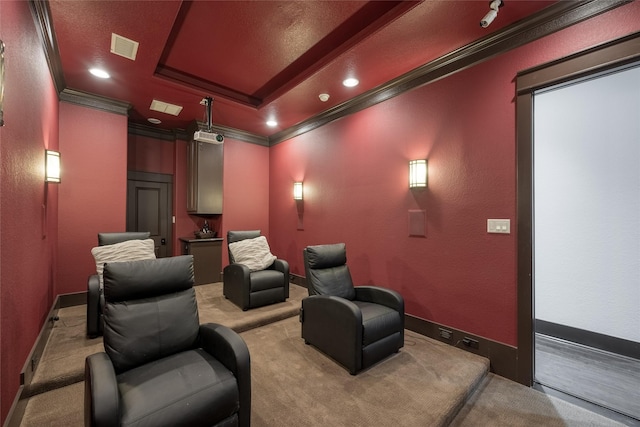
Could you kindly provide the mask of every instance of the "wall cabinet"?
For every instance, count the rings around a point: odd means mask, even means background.
[[[192,214],[222,214],[223,194],[223,144],[215,144],[190,140],[187,146],[187,211]]]
[[[183,255],[193,255],[194,261],[194,275],[195,285],[207,284],[221,281],[222,263],[222,238],[207,238],[203,239],[183,238],[179,238],[183,246]]]

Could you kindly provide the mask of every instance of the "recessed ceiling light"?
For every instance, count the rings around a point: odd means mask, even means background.
[[[89,71],[91,74],[97,77],[105,79],[110,78],[110,77],[109,73],[101,69],[95,68],[91,68]]]
[[[319,99],[323,102],[329,101],[330,95],[326,93],[323,93],[319,95]]]
[[[147,119],[150,123],[155,124],[160,124],[161,122],[161,120],[156,118],[149,118]]]
[[[277,121],[273,120],[269,120],[265,123],[270,127],[274,127],[278,125]]]
[[[359,81],[355,78],[348,78],[343,81],[343,85],[347,87],[354,87],[358,85],[359,83]]]

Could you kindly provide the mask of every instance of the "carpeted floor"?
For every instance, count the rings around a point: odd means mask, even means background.
[[[488,373],[488,360],[406,330],[405,345],[401,351],[360,374],[353,376],[300,338],[300,326],[297,315],[301,300],[306,294],[306,289],[291,285],[291,299],[284,303],[243,312],[221,296],[221,283],[196,287],[201,322],[215,321],[232,327],[241,333],[250,350],[252,371],[252,423],[253,427],[282,426],[437,426],[451,425],[459,427],[486,426],[620,426],[617,423],[527,387]],[[35,376],[39,381],[31,386],[34,394],[28,401],[21,426],[83,426],[83,386],[82,377],[85,356],[102,349],[102,339],[88,340],[84,337],[84,306],[60,309],[59,317]],[[49,388],[46,393],[34,393]]]

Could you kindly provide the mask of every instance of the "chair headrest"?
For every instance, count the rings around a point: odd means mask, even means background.
[[[150,232],[115,232],[111,233],[98,233],[98,245],[101,246],[109,245],[119,243],[130,240],[144,240],[150,238]]]
[[[320,269],[336,267],[346,264],[346,247],[345,243],[339,243],[335,244],[309,246],[305,248],[308,264],[311,269]]]
[[[232,243],[243,240],[247,239],[256,238],[260,236],[260,230],[245,230],[241,231],[227,231],[227,243]]]
[[[152,297],[181,291],[193,287],[194,282],[193,255],[183,255],[174,257],[122,262],[107,262],[104,267],[104,294],[106,302],[126,301]]]

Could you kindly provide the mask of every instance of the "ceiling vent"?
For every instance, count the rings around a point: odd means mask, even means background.
[[[139,44],[138,42],[131,40],[116,34],[112,32],[111,45],[110,52],[114,54],[119,55],[131,60],[135,61]]]
[[[150,109],[151,110],[177,116],[179,115],[183,107],[178,105],[170,104],[165,102],[159,101],[154,99],[151,104]]]

